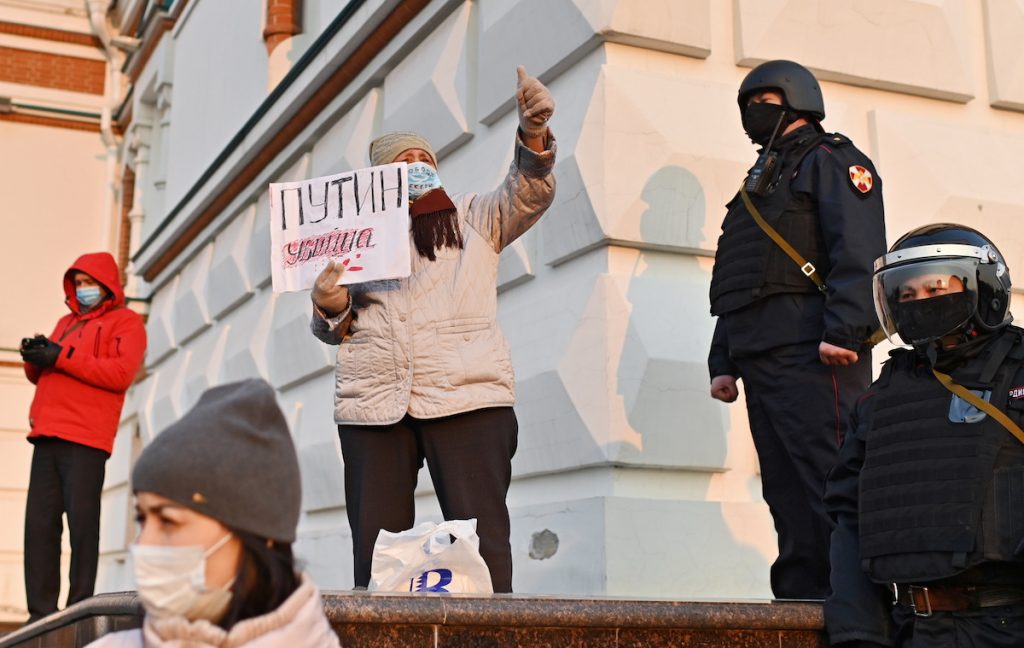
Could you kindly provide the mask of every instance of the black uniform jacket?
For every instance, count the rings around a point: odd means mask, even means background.
[[[710,376],[737,374],[730,357],[756,355],[777,347],[811,341],[824,341],[856,351],[863,350],[862,341],[878,326],[871,294],[871,278],[874,260],[886,252],[881,180],[870,160],[843,136],[826,136],[803,159],[796,172],[782,182],[790,182],[791,192],[808,195],[816,206],[821,236],[827,250],[830,269],[824,280],[829,289],[826,296],[813,292],[773,294],[720,318],[717,322],[709,358]],[[772,147],[784,155],[798,149],[796,142],[816,129],[808,124],[783,137]],[[871,188],[866,192],[857,186],[857,167],[867,170],[871,178]],[[738,194],[728,206],[743,208]]]

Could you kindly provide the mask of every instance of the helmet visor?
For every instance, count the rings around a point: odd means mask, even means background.
[[[977,275],[978,259],[964,257],[920,261],[877,271],[873,280],[873,294],[879,321],[890,340],[897,344],[916,345],[926,343],[957,331],[971,320],[977,306]]]

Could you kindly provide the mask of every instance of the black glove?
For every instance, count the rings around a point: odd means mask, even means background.
[[[20,351],[23,361],[36,365],[41,368],[48,368],[54,365],[62,350],[60,345],[42,336],[35,336],[37,337],[23,339]]]

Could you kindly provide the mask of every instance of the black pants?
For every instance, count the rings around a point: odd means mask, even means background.
[[[26,508],[24,550],[26,597],[31,621],[57,611],[60,585],[60,559],[63,524],[62,515],[67,513],[71,550],[67,606],[92,596],[97,573],[99,543],[100,505],[107,455],[105,451],[56,438],[35,438]]]
[[[929,617],[916,617],[911,610],[903,606],[896,606],[892,612],[897,629],[896,645],[900,648],[1020,648],[1024,643],[1024,605],[975,609],[961,612],[937,612]]]
[[[415,521],[414,493],[418,472],[425,458],[445,520],[476,518],[482,558],[489,567],[494,592],[511,592],[512,578],[509,516],[505,500],[511,479],[511,459],[517,447],[518,429],[517,419],[511,406],[478,410],[444,418],[423,420],[408,416],[390,426],[339,425],[339,433],[345,468],[346,507],[353,538],[355,586],[364,587],[369,584],[373,548],[380,529],[396,532],[411,528]]]
[[[771,568],[771,589],[777,598],[824,599],[829,593],[829,549],[831,524],[823,505],[824,486],[827,475],[837,460],[838,448],[846,431],[849,416],[856,401],[869,386],[871,369],[870,353],[862,353],[854,366],[830,367],[820,363],[817,342],[783,347],[758,356],[733,359],[743,381],[750,427],[760,464],[763,495],[770,509],[778,536],[779,555]]]

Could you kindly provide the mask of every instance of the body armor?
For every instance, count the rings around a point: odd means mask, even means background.
[[[737,310],[763,297],[780,293],[816,293],[817,288],[810,278],[781,250],[757,224],[738,195],[729,204],[719,240],[710,289],[711,313],[718,316]],[[790,180],[808,154],[818,145],[826,141],[834,145],[835,139],[816,133],[799,140],[782,153],[780,180],[773,191],[766,196],[750,195],[751,200],[765,220],[824,276],[828,273],[828,255],[817,219],[815,197],[791,192]]]
[[[1024,528],[1014,529],[1024,521],[1024,510],[1012,502],[1015,488],[1018,501],[1024,493],[1024,484],[998,483],[997,476],[1008,471],[1024,481],[1024,448],[998,421],[975,410],[964,422],[952,422],[951,411],[964,410],[962,402],[953,407],[953,395],[932,376],[930,368],[911,351],[897,351],[876,384],[872,425],[866,436],[865,458],[860,477],[860,556],[870,577],[878,582],[930,581],[949,577],[987,560],[1024,561],[1018,541],[1024,541]],[[990,403],[1003,410],[1024,356],[1020,329],[1011,328],[1000,334],[977,356],[952,373],[955,382],[977,393],[990,392]],[[1010,417],[1019,422],[1019,412],[1010,411]]]

